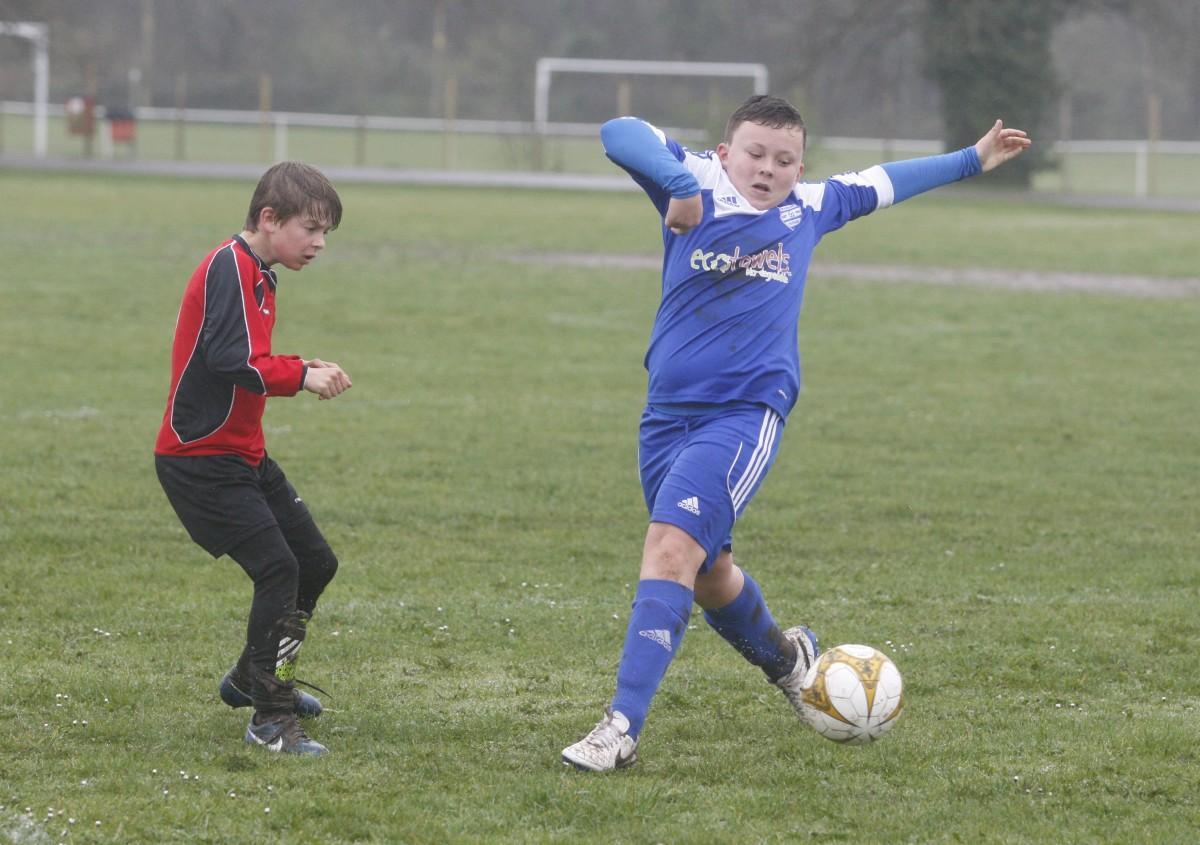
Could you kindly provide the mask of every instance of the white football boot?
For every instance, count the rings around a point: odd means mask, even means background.
[[[808,721],[801,699],[803,682],[810,668],[815,664],[819,651],[816,634],[805,626],[796,626],[783,632],[783,636],[795,645],[797,652],[796,664],[791,672],[772,682],[781,689],[795,710],[798,717],[807,725]]]
[[[629,720],[621,713],[606,707],[605,716],[584,739],[562,750],[562,761],[581,770],[603,772],[626,767],[636,762],[636,752],[637,740],[629,735]]]

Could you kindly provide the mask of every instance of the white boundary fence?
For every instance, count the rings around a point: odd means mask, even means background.
[[[136,111],[138,121],[184,124],[251,125],[265,128],[273,134],[275,160],[287,159],[289,127],[335,128],[361,132],[369,130],[538,137],[596,137],[599,124],[554,122],[450,119],[243,110],[183,109],[144,106]],[[1052,147],[1053,153],[1065,155],[1110,155],[1131,156],[1133,163],[1133,195],[1142,198],[1149,196],[1152,159],[1157,156],[1200,156],[1200,142],[1180,141],[1119,140],[1115,141],[1075,140],[1056,142]],[[942,142],[919,139],[857,138],[828,136],[814,138],[814,146],[833,151],[875,151],[887,158],[895,151],[919,155],[940,153],[943,149]],[[0,100],[0,114],[38,118],[42,115],[36,103]],[[698,129],[664,128],[667,133],[682,141],[706,141],[706,133]],[[65,118],[64,106],[50,103],[44,113],[55,118]],[[111,154],[111,147],[105,147],[106,133],[100,132],[102,154]],[[97,106],[96,116],[99,121],[107,117],[103,106]]]
[[[455,133],[509,136],[596,137],[599,125],[588,123],[554,122],[538,123],[527,121],[425,118],[366,115],[348,115],[278,111],[204,109],[200,108],[142,107],[136,110],[136,120],[150,122],[269,126],[274,134],[275,160],[287,159],[287,136],[289,127],[332,128],[360,131],[376,130],[406,132]],[[34,116],[36,104],[17,101],[0,101],[0,114]],[[663,130],[680,140],[689,141],[703,140],[707,135],[703,131],[683,128],[669,128]],[[46,115],[59,118],[65,117],[65,108],[57,103],[47,106]],[[99,121],[107,118],[105,107],[98,104],[95,116]]]

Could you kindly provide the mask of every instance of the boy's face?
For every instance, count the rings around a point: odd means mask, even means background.
[[[735,128],[728,143],[722,142],[717,147],[718,157],[735,188],[758,210],[767,210],[780,204],[788,195],[803,175],[804,131],[798,127],[781,127],[775,128],[752,122],[743,122]]]
[[[307,212],[289,218],[281,222],[275,218],[273,209],[265,208],[260,217],[259,231],[265,236],[267,246],[260,255],[268,265],[279,263],[291,270],[298,271],[311,262],[325,246],[325,237],[331,227]]]

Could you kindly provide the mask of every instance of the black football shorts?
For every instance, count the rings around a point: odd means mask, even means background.
[[[257,533],[276,525],[286,534],[289,528],[312,518],[307,507],[278,465],[267,455],[257,468],[236,455],[196,456],[185,457],[156,455],[155,463],[157,475],[168,499],[191,538],[214,557],[219,557]]]

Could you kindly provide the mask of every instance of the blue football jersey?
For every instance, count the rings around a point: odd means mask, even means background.
[[[885,165],[815,183],[799,183],[783,203],[765,211],[756,210],[732,185],[715,151],[693,152],[641,120],[623,118],[607,122],[601,136],[608,155],[642,187],[662,215],[672,197],[702,196],[702,223],[680,236],[663,227],[664,252],[661,299],[644,362],[649,374],[647,403],[673,405],[751,402],[766,405],[786,417],[795,403],[801,382],[798,325],[809,262],[820,239],[852,220],[895,202],[897,190]],[[907,169],[932,185],[901,184],[907,193],[972,174],[969,156],[961,153],[915,160],[925,167]]]

